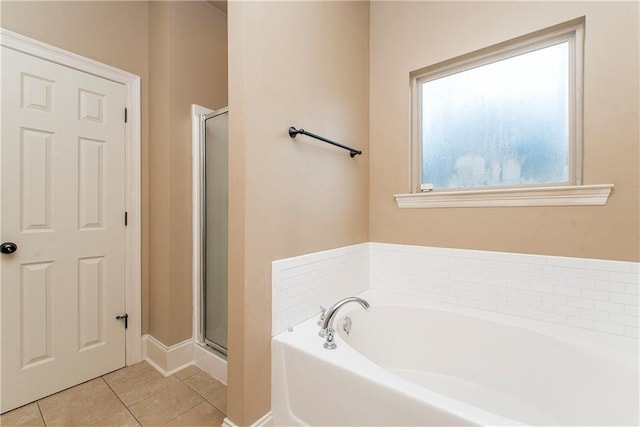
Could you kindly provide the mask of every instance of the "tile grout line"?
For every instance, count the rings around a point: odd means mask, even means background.
[[[177,379],[182,383],[188,387],[204,400],[202,402],[206,402],[222,413],[226,416],[226,414],[219,409],[216,405],[211,402],[202,394],[195,389],[189,384],[184,381],[185,380],[189,378],[193,377],[204,371],[201,370],[201,372],[195,373],[186,377],[182,379],[176,376]],[[201,401],[198,405],[202,403]]]
[[[182,379],[178,378],[181,382],[187,386],[206,401],[208,403],[220,412],[226,417],[226,411],[224,411],[220,408],[214,403],[212,402],[205,396],[189,384],[184,382]],[[200,373],[197,373],[185,378],[186,379],[187,379],[199,374]],[[206,374],[205,370],[200,372],[205,372]]]
[[[207,400],[205,399],[203,399],[203,401],[198,402],[194,405],[191,407],[180,413],[175,417],[168,421],[162,424],[162,425],[166,425],[176,420],[176,419],[190,411],[205,401]]]
[[[43,423],[45,427],[47,427],[47,424],[41,408],[39,403],[41,399],[40,399],[35,402],[38,409]]]
[[[143,426],[142,422],[133,414],[129,407],[125,404],[117,393],[113,389],[109,383],[109,382],[104,379],[104,376],[99,377],[103,380],[112,392],[136,421],[141,426]]]
[[[225,412],[203,394],[189,384],[184,382],[203,373],[206,374],[205,371],[200,370],[182,378],[181,378],[174,374],[169,376],[174,378],[194,392],[201,400],[178,414],[173,418],[162,425],[170,423],[192,410],[204,402],[212,406],[213,408],[224,416],[226,416],[226,410]],[[98,379],[102,380],[103,382],[132,417],[140,426],[144,426],[141,420],[137,418],[130,408],[122,399],[105,377],[109,374],[106,374],[84,382],[57,393],[52,394],[52,396]],[[43,410],[40,403],[46,398],[35,400],[35,403],[43,425],[46,427],[49,425],[46,421],[44,415]],[[140,402],[145,400],[161,392],[167,388],[164,387],[142,400]],[[139,402],[136,402],[130,406],[133,406]],[[214,377],[213,381],[217,381]]]
[[[195,392],[202,400],[191,407],[180,413],[175,417],[162,424],[163,425],[170,423],[194,408],[200,404],[204,401],[208,402],[208,400],[203,396],[195,390],[192,389],[189,385],[185,383],[178,377],[174,374],[173,374],[166,377],[166,378],[173,377],[181,383],[185,385]],[[137,418],[130,409],[130,407],[126,405],[115,391],[107,381],[102,377],[103,380],[120,401],[139,424],[144,427],[142,421]],[[137,402],[134,403],[130,406],[133,406],[148,399],[166,389],[171,386],[169,385],[158,390],[154,393]],[[197,374],[193,374],[191,375],[184,378],[186,379],[191,377]],[[215,408],[219,410],[216,406],[212,404]]]
[[[204,401],[208,401],[201,394],[194,390],[180,378],[177,375],[173,374],[168,377],[174,376],[173,377],[175,378],[181,383],[186,386],[190,388],[192,390],[199,396],[204,400],[202,401],[201,401],[196,404],[165,423],[161,425],[166,425],[174,421],[181,416],[192,410],[194,408],[199,405]],[[197,374],[193,374],[189,376],[184,378],[185,379],[189,378]]]
[[[57,395],[60,395],[74,389],[94,381],[98,379],[103,379],[100,375],[99,377],[92,378],[75,385],[43,397],[31,403],[36,403],[42,419],[43,423],[45,427],[48,425],[45,419],[43,410],[40,405],[41,402],[50,398],[52,398]],[[89,395],[95,394],[95,391]]]

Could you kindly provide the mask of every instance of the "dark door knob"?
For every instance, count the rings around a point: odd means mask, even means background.
[[[18,248],[16,244],[12,242],[5,242],[0,245],[0,253],[5,254],[11,254],[17,251],[17,247]]]

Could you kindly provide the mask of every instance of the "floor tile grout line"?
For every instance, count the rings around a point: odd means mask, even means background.
[[[106,380],[102,377],[101,377],[106,384],[116,397],[122,404],[125,408],[132,416],[141,427],[143,425],[141,421],[133,414],[129,407],[124,403],[120,397]]]
[[[201,372],[196,372],[186,377],[182,378],[179,377],[175,374],[170,375],[170,376],[174,376],[179,380],[182,382],[187,379],[199,374],[202,372],[206,372],[202,370],[199,371]],[[194,364],[193,366],[195,366]],[[178,372],[180,372],[179,370]]]
[[[101,379],[106,383],[102,377],[103,376],[97,376],[99,377],[92,378],[75,385],[43,397],[31,403],[36,403],[39,411],[41,415],[43,423],[46,427],[48,425],[44,416],[44,413],[41,407],[41,402],[70,391],[94,381]],[[88,395],[93,395],[98,392],[96,390]]]
[[[164,391],[169,385],[160,389],[141,400],[129,406],[122,399],[112,386],[112,384],[104,377],[114,372],[108,374],[102,375],[51,395],[35,401],[42,423],[46,427],[50,426],[45,419],[41,403],[45,399],[52,396],[77,387],[98,379],[102,380],[109,390],[126,409],[127,411],[140,426],[144,426],[141,420],[137,418],[130,408],[143,401]],[[200,392],[185,381],[203,373],[212,378],[215,382],[220,382],[201,369],[199,372],[195,372],[183,378],[180,378],[174,374],[167,376],[169,377],[173,376],[180,383],[184,384],[197,395],[201,400],[195,403],[182,411],[170,420],[166,421],[163,425],[170,423],[192,410],[198,406],[205,402],[210,405],[224,416],[227,414],[213,402],[208,399],[206,395]]]
[[[187,386],[199,396],[202,400],[198,402],[184,411],[180,413],[175,417],[162,424],[165,425],[173,421],[186,413],[202,403],[207,402],[219,410],[221,410],[210,402],[203,396],[174,374],[168,376],[164,378],[174,377],[180,383]],[[129,412],[140,425],[144,427],[144,425],[141,420],[136,417],[130,409],[130,406],[126,405],[115,391],[107,381],[103,379],[105,382],[126,408]],[[145,398],[132,404],[131,407],[150,398],[163,391],[170,387],[170,385],[166,385],[168,386],[163,387]],[[199,373],[194,374],[184,378],[186,379],[191,377]]]
[[[128,408],[132,407],[165,390],[166,388],[171,387],[171,384],[166,384],[149,395],[128,405],[121,399],[120,399],[123,404]],[[121,382],[128,381],[139,376],[141,376],[144,374],[140,374],[135,376],[129,377]],[[181,380],[173,375],[173,374],[168,376],[162,376],[166,379],[174,376],[176,380],[180,381]],[[120,397],[116,391],[112,389],[119,399]],[[139,363],[146,363],[146,361],[143,361]],[[112,387],[108,384],[110,388]],[[121,369],[127,369],[126,368]]]
[[[226,411],[224,411],[220,408],[213,402],[208,399],[205,395],[201,393],[189,384],[182,382],[190,388],[197,394],[216,409],[226,416]]]
[[[200,371],[182,379],[176,376],[176,378],[193,390],[193,391],[201,397],[208,403],[221,413],[226,416],[226,410],[224,411],[220,408],[213,402],[208,399],[205,395],[201,393],[196,389],[189,384],[184,381],[185,380],[189,378],[193,377],[202,373],[204,373],[216,381],[219,382],[218,380],[214,378],[205,371],[201,369]],[[225,387],[226,389],[226,384]]]
[[[196,404],[165,423],[162,425],[167,425],[196,407],[197,406],[205,402],[209,403],[215,408],[219,410],[218,408],[206,399],[206,397],[201,394],[196,390],[191,387],[188,383],[183,381],[205,371],[201,370],[200,372],[197,372],[184,378],[180,378],[175,374],[169,375],[168,377],[172,376],[176,378],[179,382],[186,386],[197,394],[202,400]]]
[[[40,399],[35,402],[41,417],[43,423],[45,427],[47,427],[47,424],[43,413],[39,403],[41,399]]]
[[[162,424],[163,426],[168,424],[174,421],[181,416],[185,414],[196,407],[197,406],[206,401],[206,399],[201,400],[203,401],[198,402],[194,405],[186,410],[182,412],[175,417],[168,421]]]

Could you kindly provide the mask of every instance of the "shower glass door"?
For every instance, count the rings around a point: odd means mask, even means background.
[[[224,108],[203,117],[204,137],[203,146],[203,208],[203,282],[202,286],[203,304],[203,317],[202,321],[204,342],[225,355],[227,354],[227,301],[228,279],[227,263],[228,255],[228,109]]]

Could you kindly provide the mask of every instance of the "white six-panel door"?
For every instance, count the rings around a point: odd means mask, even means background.
[[[125,87],[120,84],[2,47],[1,216],[1,241],[16,243],[17,251],[11,254],[0,254],[1,270],[0,294],[2,314],[1,411],[6,411],[124,366],[125,362],[125,323],[115,317],[125,312],[125,125],[124,121]]]

